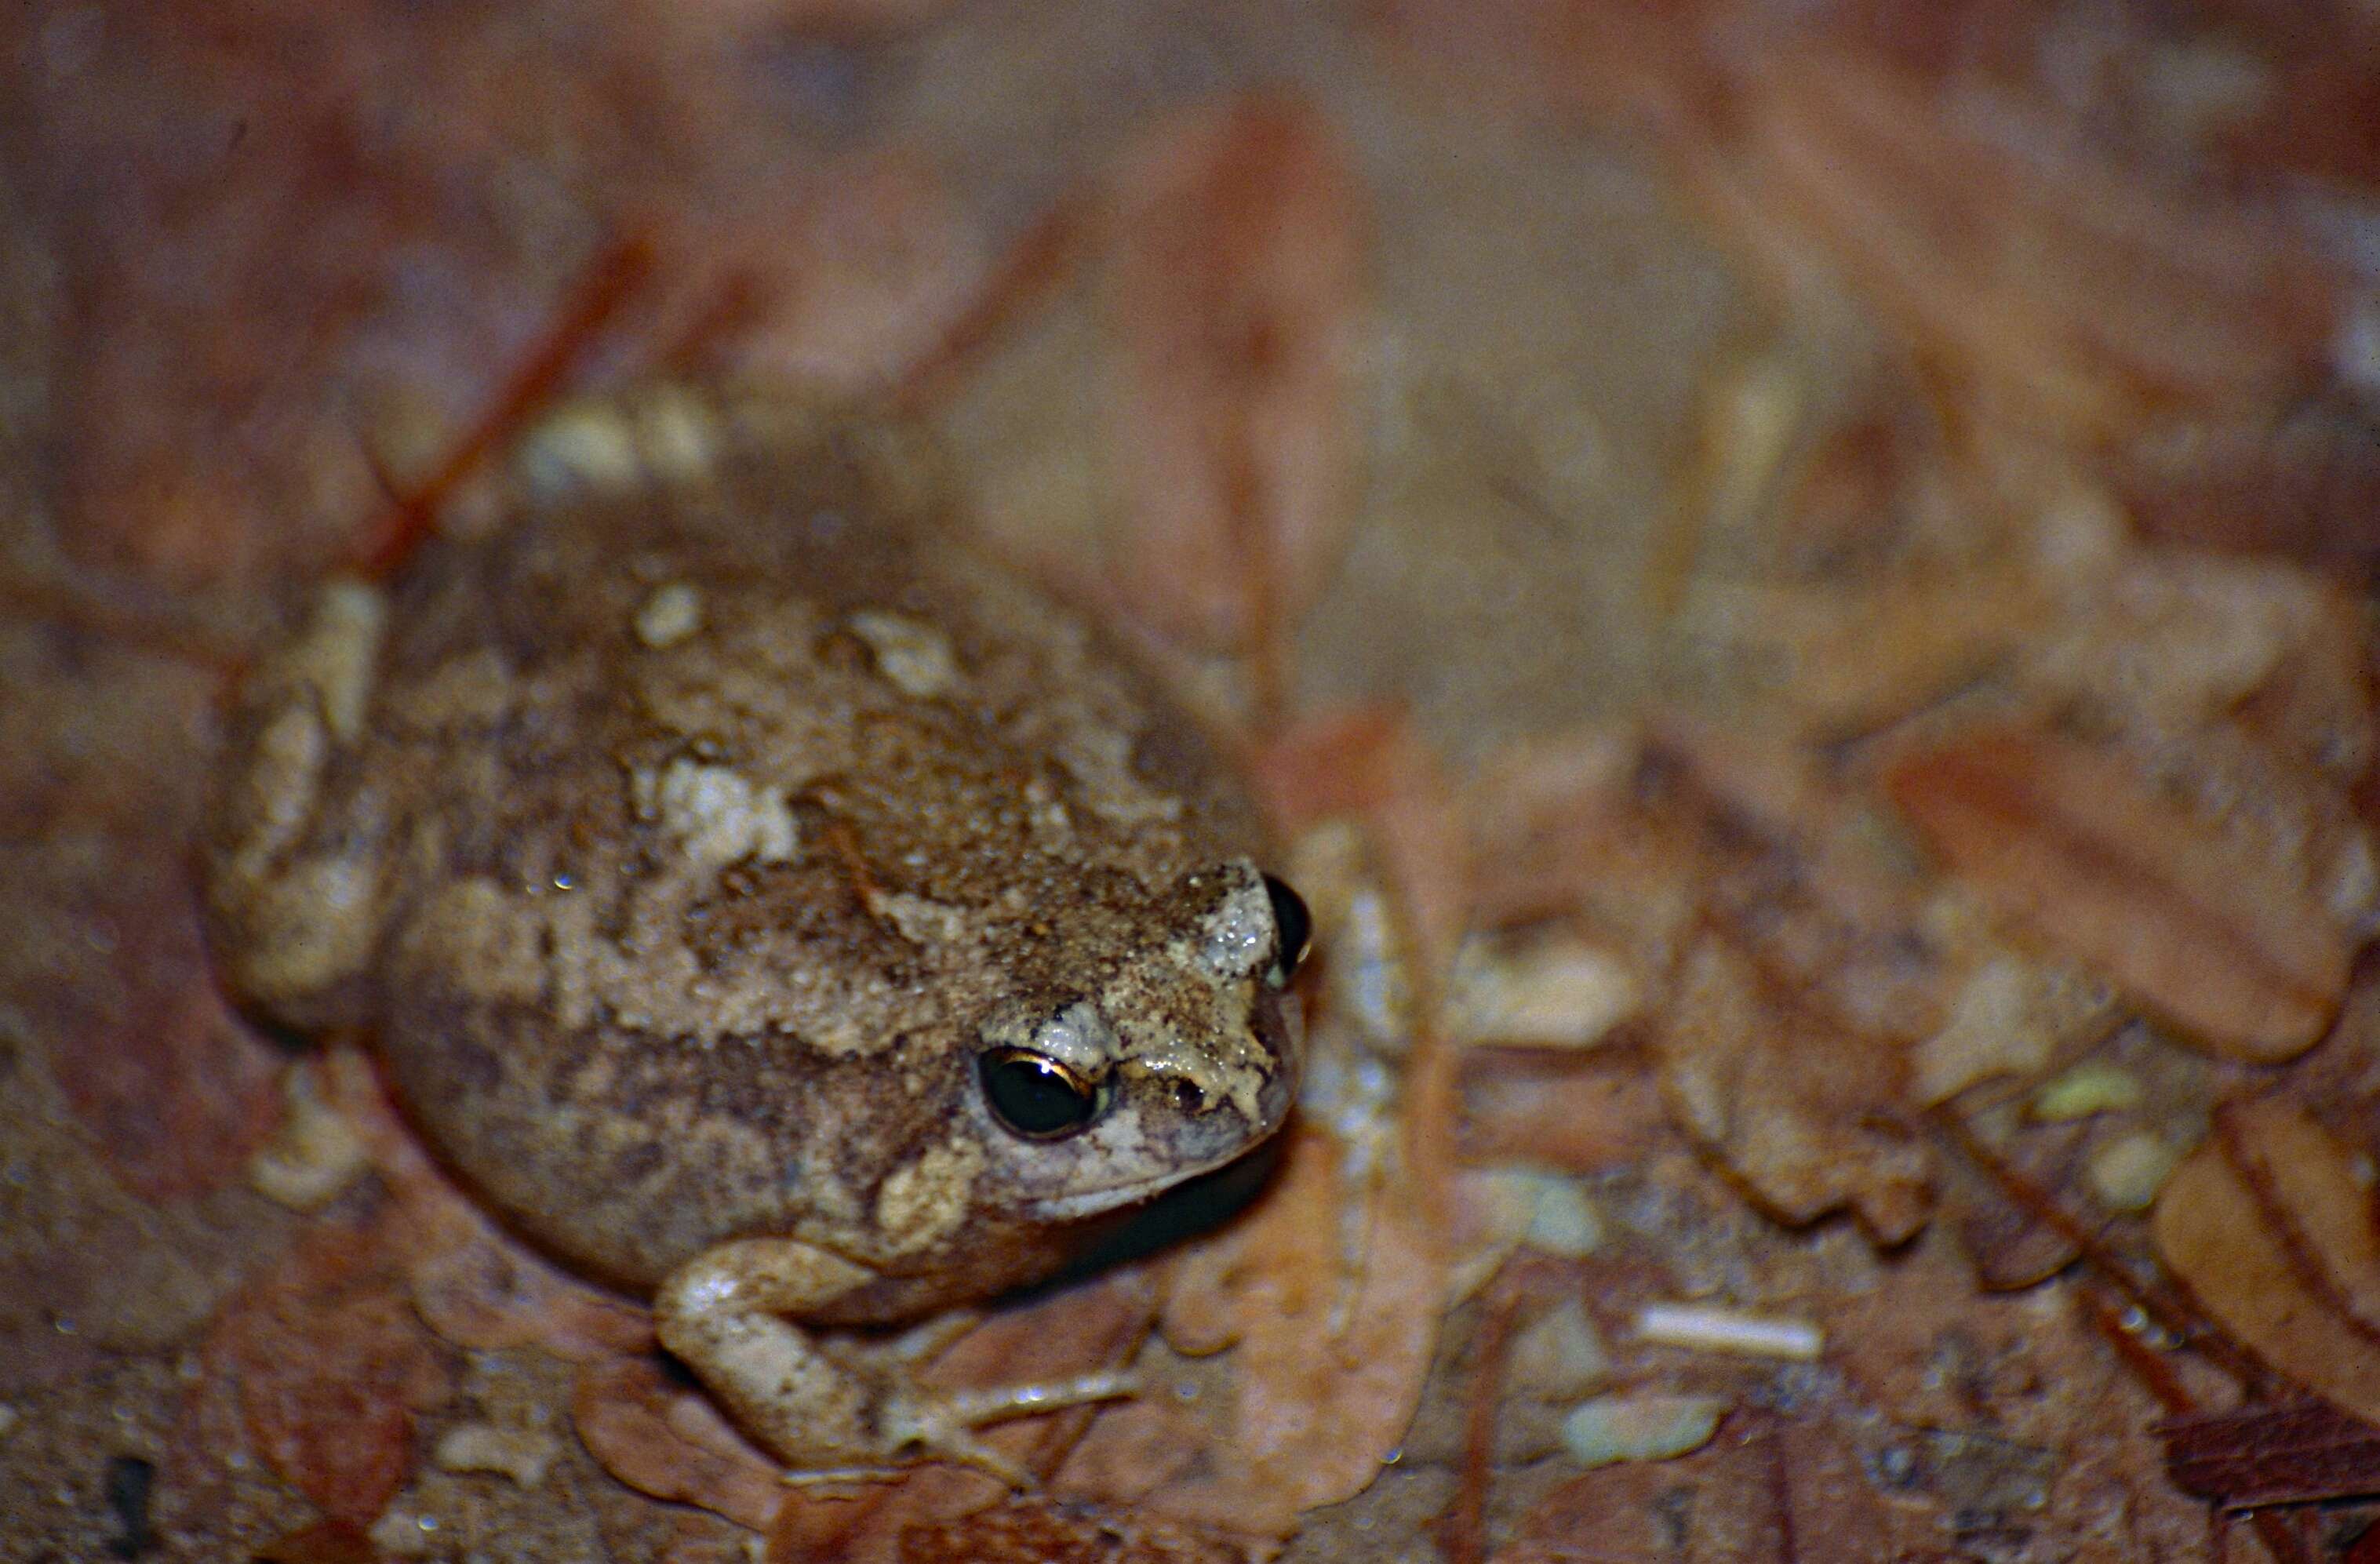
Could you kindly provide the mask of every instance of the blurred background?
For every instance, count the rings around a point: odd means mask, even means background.
[[[2367,1194],[2380,1117],[2374,1041],[2369,594],[2380,519],[2380,10],[2356,0],[1247,4],[23,0],[0,19],[0,1557],[1147,1558],[2362,1558],[2380,1476],[2380,1261]],[[410,1146],[358,1059],[267,1043],[215,995],[187,868],[227,682],[407,508],[468,527],[498,514],[503,445],[552,400],[661,375],[803,383],[933,431],[968,527],[1134,646],[1247,758],[1321,925],[1314,1092],[1275,1187],[1239,1227],[995,1321],[950,1373],[998,1376],[1036,1339],[1138,1364],[1163,1393],[1016,1433],[1050,1488],[1014,1499],[960,1473],[837,1496],[784,1488],[651,1354],[638,1314],[511,1248]]]

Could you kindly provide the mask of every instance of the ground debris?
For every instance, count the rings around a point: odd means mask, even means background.
[[[0,227],[1,603],[72,603],[18,557],[90,572],[106,612],[0,626],[0,1558],[82,1557],[145,1522],[192,1555],[341,1561],[426,1549],[547,1558],[516,1518],[562,1515],[619,1556],[678,1559],[1446,1558],[1538,1561],[2207,1556],[2208,1509],[2367,1498],[2380,1487],[2380,1243],[2372,1221],[2374,847],[2372,326],[2345,257],[2368,224],[2373,19],[2327,0],[2289,28],[2249,6],[2027,8],[1414,0],[1284,13],[880,5],[589,9],[565,51],[533,13],[271,2],[226,28],[95,6],[36,12],[0,111]],[[290,1061],[215,999],[180,859],[212,742],[206,687],[452,439],[578,261],[612,242],[655,259],[656,287],[584,372],[788,373],[899,404],[983,471],[978,526],[1111,615],[1249,761],[1317,919],[1310,1092],[1263,1193],[1231,1223],[995,1311],[932,1368],[961,1387],[1131,1363],[1145,1393],[1000,1430],[1041,1490],[938,1467],[841,1488],[791,1485],[654,1352],[646,1312],[522,1248],[422,1153],[357,1050]],[[174,629],[223,628],[168,676]],[[2265,1516],[2277,1558],[2317,1552]]]
[[[2316,1398],[2305,1398],[2280,1403],[2255,1403],[2228,1412],[2165,1421],[2153,1430],[2165,1441],[2167,1466],[2180,1487],[2232,1509],[2380,1495],[2380,1428]]]
[[[2173,1172],[2157,1198],[2152,1222],[2159,1256],[2207,1311],[2246,1348],[2295,1382],[2367,1420],[2380,1419],[2380,1237],[2374,1231],[2366,1184],[2350,1150],[2305,1110],[2282,1101],[2267,1099],[2230,1104],[2217,1115],[2218,1133]]]
[[[2216,1049],[2262,1063],[2290,1058],[2318,1038],[2344,996],[2352,946],[2350,936],[2309,888],[2292,883],[2267,860],[2157,796],[2121,759],[2034,729],[1982,730],[1899,758],[1886,781],[1893,800],[1956,873],[2010,917],[2114,978],[2140,1000]]]

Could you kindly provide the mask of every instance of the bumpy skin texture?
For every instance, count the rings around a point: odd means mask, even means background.
[[[1067,1257],[1077,1219],[1143,1197],[1245,1151],[1276,1127],[1294,1093],[1297,1049],[1250,808],[1193,726],[1071,616],[950,538],[898,441],[783,404],[732,404],[660,394],[586,413],[530,453],[547,488],[475,542],[431,542],[389,594],[334,588],[306,629],[258,670],[241,699],[208,855],[213,933],[233,984],[260,1010],[296,1028],[368,1027],[422,1132],[512,1224],[589,1273],[662,1293],[663,1324],[761,1307],[815,1325],[907,1320],[1042,1276]],[[1050,1054],[1106,1094],[1091,1127],[1061,1140],[1021,1137],[987,1108],[978,1058],[1002,1044]],[[824,1453],[871,1453],[867,1429]],[[689,1355],[735,1352],[692,1336]]]

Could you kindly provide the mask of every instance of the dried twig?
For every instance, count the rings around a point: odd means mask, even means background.
[[[2139,1276],[2132,1267],[2115,1255],[2086,1225],[2065,1209],[2055,1198],[1995,1154],[1947,1104],[1926,1109],[1927,1116],[1968,1160],[1985,1175],[2014,1206],[2052,1231],[2079,1252],[2082,1259],[2162,1328],[2217,1364],[2246,1388],[2260,1388],[2269,1376],[2265,1368],[2170,1289]]]
[[[651,246],[641,236],[631,236],[611,243],[588,268],[535,352],[516,369],[502,389],[431,477],[409,494],[397,497],[390,511],[369,531],[358,567],[373,580],[386,576],[412,552],[431,526],[441,506],[559,387],[588,344],[649,281],[655,263]]]
[[[2072,1294],[2077,1309],[2095,1333],[2108,1343],[2140,1383],[2174,1417],[2196,1416],[2198,1405],[2169,1364],[2124,1327],[2101,1295],[2097,1283],[2077,1287]],[[2281,1516],[2261,1510],[2248,1518],[2276,1564],[2312,1564],[2303,1547]],[[2229,1519],[2217,1509],[2216,1525],[2228,1526]]]
[[[1089,215],[1084,201],[1071,199],[1049,209],[1011,246],[1005,261],[963,311],[902,374],[891,392],[890,402],[900,411],[913,414],[932,404],[946,385],[952,373],[1023,309],[1057,291],[1072,274],[1082,249]]]
[[[1507,1267],[1486,1297],[1473,1345],[1474,1361],[1457,1491],[1439,1522],[1440,1545],[1448,1564],[1479,1564],[1485,1556],[1484,1512],[1492,1470],[1493,1445],[1507,1357],[1522,1302],[1526,1295],[1529,1267]]]

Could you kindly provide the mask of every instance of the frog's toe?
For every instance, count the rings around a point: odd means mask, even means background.
[[[1039,1486],[1038,1477],[981,1439],[973,1430],[984,1425],[1074,1406],[1127,1398],[1138,1394],[1138,1378],[1127,1370],[1105,1370],[1050,1383],[901,1396],[885,1404],[880,1414],[880,1427],[890,1449],[902,1453],[976,1467],[1023,1491]]]
[[[1107,1369],[1053,1382],[947,1392],[938,1399],[958,1426],[974,1427],[1078,1405],[1135,1397],[1139,1393],[1139,1377],[1128,1369]]]
[[[994,1476],[1017,1492],[1027,1492],[1040,1487],[1039,1476],[965,1429],[944,1430],[927,1449],[931,1457],[946,1461],[971,1466]]]
[[[789,1469],[780,1473],[780,1480],[790,1487],[837,1487],[902,1480],[914,1469],[906,1465],[885,1464]]]

